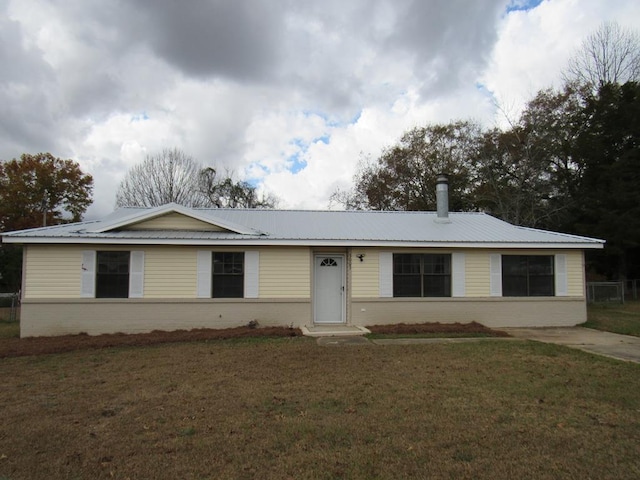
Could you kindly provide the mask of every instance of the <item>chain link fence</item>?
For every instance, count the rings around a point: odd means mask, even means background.
[[[638,300],[638,287],[640,287],[640,280],[636,279],[632,279],[634,280],[629,280],[625,281],[625,298],[631,300]]]
[[[587,282],[587,299],[588,303],[619,303],[623,304],[625,301],[625,282]]]

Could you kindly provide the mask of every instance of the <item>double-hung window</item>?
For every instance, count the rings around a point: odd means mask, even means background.
[[[96,256],[95,298],[129,298],[130,273],[130,252],[126,251],[97,251]]]
[[[199,250],[197,254],[197,298],[259,298],[259,251],[224,252],[205,250]]]
[[[451,297],[451,254],[393,254],[393,297]]]
[[[502,255],[502,296],[554,296],[555,291],[554,284],[554,255]]]
[[[212,252],[212,298],[242,298],[244,295],[244,252]]]

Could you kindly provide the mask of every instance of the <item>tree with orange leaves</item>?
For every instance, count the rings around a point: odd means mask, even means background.
[[[91,176],[82,172],[78,164],[71,160],[63,160],[55,157],[49,153],[40,153],[35,155],[23,154],[19,160],[14,159],[6,162],[0,162],[0,231],[18,230],[81,220],[82,216],[92,201],[93,180]],[[0,291],[18,291],[21,283],[21,247],[12,245],[0,245]]]
[[[23,154],[19,160],[14,159],[0,164],[0,231],[7,231],[51,225],[72,221],[79,221],[92,201],[93,178],[83,172],[75,161],[57,158],[49,153],[40,153],[35,155]]]

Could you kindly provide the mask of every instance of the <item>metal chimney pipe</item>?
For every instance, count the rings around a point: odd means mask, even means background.
[[[437,214],[436,222],[441,223],[450,223],[449,215],[449,203],[448,182],[448,178],[446,174],[439,174],[437,178],[436,185]]]

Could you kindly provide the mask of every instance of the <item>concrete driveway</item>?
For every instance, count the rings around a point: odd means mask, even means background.
[[[562,345],[592,353],[622,360],[640,363],[640,337],[617,334],[579,327],[555,327],[551,328],[501,328],[514,337],[524,339]]]

